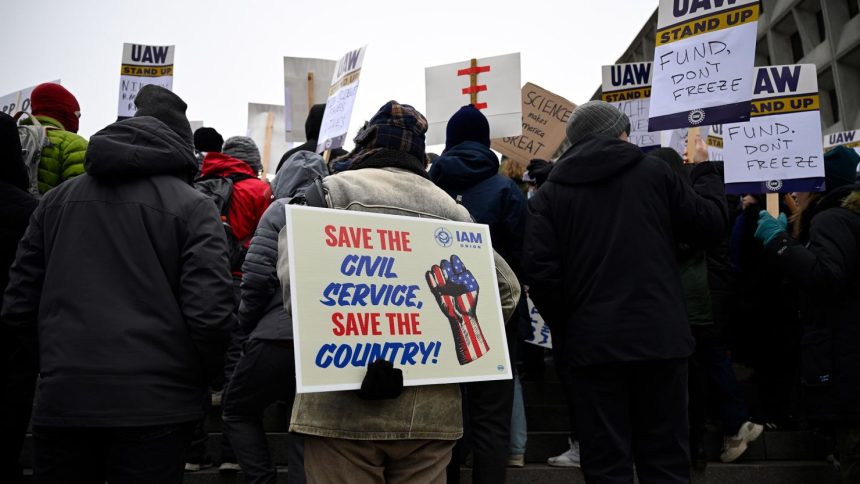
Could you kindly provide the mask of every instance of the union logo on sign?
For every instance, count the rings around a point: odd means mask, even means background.
[[[444,247],[448,247],[452,245],[453,241],[453,237],[451,233],[443,227],[439,227],[434,233],[434,239],[439,246]]]

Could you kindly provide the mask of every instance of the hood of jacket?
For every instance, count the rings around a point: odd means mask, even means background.
[[[308,151],[299,151],[291,156],[277,173],[272,183],[273,193],[276,199],[292,197],[303,194],[316,178],[327,176],[327,170],[325,161],[321,155]]]
[[[467,141],[454,146],[436,159],[429,170],[430,179],[438,186],[444,190],[458,190],[467,188],[475,185],[482,181],[498,174],[500,164],[497,155],[486,146],[480,143],[472,141]]]
[[[87,147],[85,162],[85,170],[91,176],[99,178],[114,178],[145,177],[159,175],[177,175],[190,183],[197,171],[197,162],[194,156],[193,147],[166,125],[154,117],[142,116],[126,119],[109,125],[92,136]]]
[[[860,215],[860,185],[856,185],[853,192],[850,193],[843,201],[842,206],[847,209],[859,215]]]
[[[547,181],[567,185],[573,185],[593,183],[613,177],[644,158],[645,154],[634,144],[615,138],[598,135],[593,135],[585,138],[570,148],[555,165],[550,174]]]
[[[255,177],[257,176],[253,169],[245,162],[241,160],[219,152],[208,152],[203,161],[201,172],[201,177],[218,176],[226,176],[236,174],[245,174]]]

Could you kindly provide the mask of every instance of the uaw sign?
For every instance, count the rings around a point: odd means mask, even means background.
[[[134,102],[135,97],[142,87],[151,84],[155,84],[172,91],[175,46],[154,46],[138,44],[124,43],[120,76],[120,82],[118,106],[118,117],[129,117],[134,116],[136,109]]]
[[[723,125],[723,136],[725,155],[725,176],[727,193],[774,193],[823,191],[824,187],[824,168],[816,66],[811,64],[758,67],[756,71],[751,118],[749,122]]]
[[[758,19],[760,11],[759,0],[660,0],[655,54],[652,96],[649,117],[649,130],[654,131],[746,121],[750,115],[751,98]]]
[[[628,135],[630,142],[647,151],[660,147],[661,142],[659,132],[649,132],[648,128],[651,96],[651,86],[653,67],[651,62],[635,63],[603,66],[603,82],[601,99],[613,105],[626,114],[632,126]]]

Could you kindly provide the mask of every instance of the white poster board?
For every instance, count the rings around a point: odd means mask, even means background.
[[[602,66],[603,79],[601,99],[613,105],[626,114],[631,124],[631,129],[628,135],[629,141],[646,151],[659,147],[661,143],[659,132],[649,132],[648,130],[652,75],[652,62],[646,62]]]
[[[138,44],[125,43],[123,47],[118,104],[118,117],[133,117],[136,111],[134,99],[141,88],[146,85],[155,84],[172,91],[175,46],[154,46]]]
[[[531,329],[532,333],[529,337],[525,339],[525,342],[545,348],[552,349],[552,340],[550,328],[545,322],[531,299],[527,297],[527,302],[531,325]]]
[[[326,107],[323,118],[316,152],[321,152],[327,149],[336,149],[344,145],[359,85],[359,78],[367,46],[346,53],[336,64],[334,73],[327,94]]]
[[[247,136],[253,139],[260,151],[262,164],[266,174],[274,174],[281,157],[285,153],[289,150],[289,146],[282,135],[284,131],[284,106],[266,104],[248,103],[248,112]]]
[[[751,118],[748,123],[724,124],[725,176],[727,193],[803,192],[821,191],[823,187],[824,169],[816,65],[796,65],[758,67],[756,71]]]
[[[305,142],[307,139],[305,131],[305,123],[312,104],[322,104],[326,102],[335,68],[336,62],[332,60],[310,58],[284,57],[284,88],[286,113],[285,124],[286,142]],[[311,105],[308,100],[312,94]]]
[[[491,139],[519,136],[523,134],[522,127],[522,107],[520,53],[476,59],[474,63],[470,60],[426,68],[425,75],[427,117],[429,125],[426,140],[427,145],[445,144],[446,128],[449,118],[462,107],[472,103],[472,94],[476,95],[475,105],[488,119]]]
[[[702,0],[660,0],[659,7],[649,128],[653,131],[747,121],[750,114],[750,95],[752,91],[754,58],[760,8],[758,0],[715,1]]]
[[[661,132],[660,131],[661,146],[671,148],[677,152],[683,157],[687,151],[688,128],[680,128]],[[706,126],[700,127],[699,135],[704,139],[708,139],[710,127]]]
[[[0,111],[13,117],[16,113],[21,111],[29,113],[31,112],[31,104],[30,99],[32,92],[37,86],[32,86],[0,97]],[[61,84],[60,79],[53,81],[50,83]]]
[[[405,386],[510,379],[512,375],[496,276],[494,258],[487,225],[465,223],[346,210],[334,210],[288,205],[286,209],[291,303],[298,393],[359,389],[370,362],[385,358],[402,371]]]
[[[851,131],[846,131],[829,134],[824,136],[824,151],[826,152],[838,146],[843,146],[854,149],[860,155],[860,130],[853,130]]]

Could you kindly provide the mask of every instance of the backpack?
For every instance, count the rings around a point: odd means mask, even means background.
[[[52,146],[47,135],[47,127],[42,126],[40,122],[32,115],[23,111],[16,113],[13,119],[18,123],[18,133],[22,151],[22,159],[28,174],[29,183],[27,191],[38,200],[41,196],[38,186],[38,174],[42,151],[45,147]],[[25,115],[30,118],[32,125],[21,125],[20,120]]]
[[[246,174],[232,174],[225,176],[213,176],[203,177],[195,181],[193,185],[195,189],[212,199],[218,209],[226,236],[228,247],[228,257],[231,271],[240,271],[247,251],[245,244],[247,240],[238,240],[234,234],[228,218],[231,198],[234,185],[243,180],[256,177]]]

